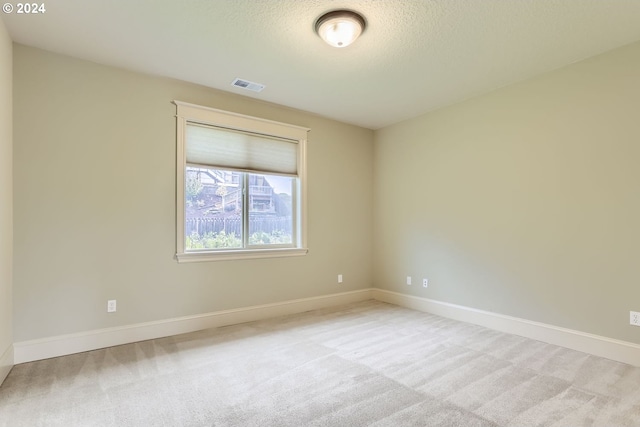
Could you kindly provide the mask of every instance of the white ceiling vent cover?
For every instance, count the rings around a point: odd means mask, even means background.
[[[249,90],[256,92],[261,92],[265,87],[265,85],[248,81],[243,79],[237,78],[232,82],[233,86]]]

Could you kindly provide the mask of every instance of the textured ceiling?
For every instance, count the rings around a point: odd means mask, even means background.
[[[356,0],[352,1],[304,0],[45,0],[46,13],[37,15],[2,14],[2,18],[15,42],[123,68],[175,78],[288,106],[372,129],[376,129],[545,72],[632,42],[640,40],[640,0]],[[359,11],[366,17],[368,27],[360,39],[346,49],[336,49],[325,45],[312,30],[315,19],[325,11],[343,7]],[[267,85],[261,93],[248,92],[230,85],[236,77]]]

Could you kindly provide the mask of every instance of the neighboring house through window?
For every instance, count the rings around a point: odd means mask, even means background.
[[[177,258],[179,262],[302,255],[306,254],[306,187],[305,178],[307,129],[301,127],[175,101],[177,109]]]

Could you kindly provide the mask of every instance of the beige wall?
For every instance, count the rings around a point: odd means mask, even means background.
[[[12,289],[13,233],[13,197],[12,174],[12,74],[12,43],[1,19],[0,21],[0,384],[3,380],[9,364],[11,364],[13,359],[11,347],[13,342],[12,333]]]
[[[378,287],[640,343],[640,329],[628,325],[628,310],[640,311],[637,260],[640,256],[640,166],[640,120],[640,44],[635,44],[510,87],[374,132],[325,119],[314,115],[191,84],[119,70],[14,44],[14,341],[18,341],[365,288],[373,284]],[[309,150],[309,253],[306,257],[177,265],[175,259],[175,126],[173,98],[311,128]],[[118,298],[118,313],[108,315],[104,305],[109,298]],[[2,179],[3,199],[10,199],[11,175]],[[10,208],[1,230],[11,233]],[[11,260],[11,247],[4,245],[2,261]],[[0,333],[10,332],[11,318],[7,316]],[[1,290],[10,293],[11,262],[7,262],[9,285]],[[424,276],[431,280],[428,290],[418,284]],[[11,117],[11,109],[0,112],[0,121]],[[407,274],[414,277],[414,286],[404,285]],[[345,284],[335,283],[338,272],[345,276]],[[11,151],[11,135],[1,149]]]
[[[142,75],[18,45],[14,45],[15,221],[14,327],[16,341],[169,318],[371,287],[371,229],[373,132],[306,113],[183,82]],[[308,150],[309,255],[303,257],[183,264],[175,262],[175,106],[170,103],[175,99],[311,128]],[[106,299],[118,299],[118,313],[106,314]],[[336,276],[343,273],[345,282],[338,286]]]
[[[375,134],[374,165],[374,228],[375,232],[374,283],[378,287],[639,343],[640,328],[629,326],[629,310],[640,310],[640,44],[634,44],[513,86],[381,130]],[[406,275],[430,278],[430,288],[404,285]]]

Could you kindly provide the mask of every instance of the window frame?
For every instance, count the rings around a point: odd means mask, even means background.
[[[176,121],[177,146],[176,159],[176,258],[179,263],[191,262],[302,256],[308,253],[307,244],[307,218],[306,149],[308,128],[283,123],[178,101],[173,101],[177,108]],[[297,161],[298,173],[294,183],[295,214],[292,222],[295,229],[293,247],[269,247],[263,246],[248,248],[187,251],[185,245],[185,217],[186,201],[185,197],[186,157],[186,128],[188,123],[207,125],[298,141]],[[243,206],[243,215],[248,218],[249,206]],[[250,174],[260,174],[260,171],[246,171],[246,178]],[[243,224],[243,231],[248,233],[248,224]]]

